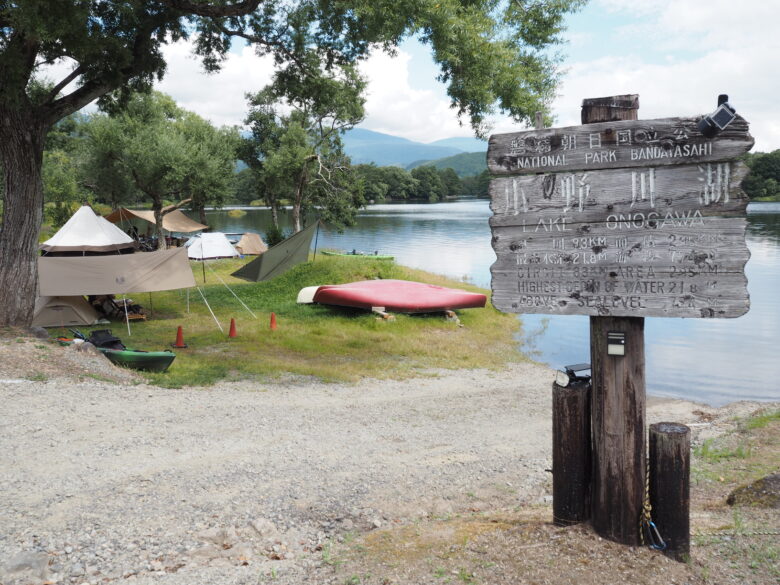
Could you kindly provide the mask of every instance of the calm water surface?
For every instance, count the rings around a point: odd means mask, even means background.
[[[747,241],[752,256],[746,267],[751,303],[750,311],[738,319],[682,319],[646,318],[646,371],[648,392],[657,395],[685,398],[718,405],[737,400],[780,400],[780,220],[780,203],[749,205]],[[490,266],[496,259],[490,244],[489,218],[491,214],[488,200],[463,200],[436,204],[398,204],[374,205],[361,212],[357,225],[340,234],[332,230],[320,229],[318,247],[392,254],[398,263],[468,281],[490,289]],[[521,340],[524,349],[540,361],[555,367],[589,360],[589,325],[586,316],[527,315],[522,317],[524,330]],[[225,211],[209,212],[208,221],[213,230],[238,233],[246,231],[264,232],[271,223],[267,209],[249,209],[243,218],[230,218]]]

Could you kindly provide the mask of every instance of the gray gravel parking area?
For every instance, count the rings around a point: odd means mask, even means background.
[[[327,567],[329,546],[352,535],[425,519],[503,507],[545,505],[550,503],[551,370],[539,365],[522,362],[499,372],[472,370],[430,372],[430,376],[404,381],[366,381],[357,385],[333,385],[305,380],[273,384],[231,383],[208,388],[163,389],[136,382],[117,384],[90,379],[0,380],[3,416],[0,420],[0,584],[36,583],[91,584],[119,582],[179,584],[254,584],[270,578],[276,583],[328,583],[334,578]],[[649,419],[671,417],[682,422],[696,419],[693,404],[667,401],[650,407]]]
[[[0,493],[0,562],[5,560],[4,584],[28,582],[96,583],[131,578],[140,582],[209,583],[217,570],[220,583],[256,583],[258,575],[272,570],[282,582],[300,582],[304,575],[315,576],[329,542],[346,534],[422,517],[450,514],[465,503],[497,498],[544,501],[548,488],[549,394],[549,371],[540,366],[520,363],[501,373],[482,371],[432,372],[430,377],[406,381],[371,381],[351,386],[307,382],[268,385],[232,384],[206,389],[167,390],[141,384],[121,385],[98,382],[7,380],[0,383],[4,413],[0,429]]]

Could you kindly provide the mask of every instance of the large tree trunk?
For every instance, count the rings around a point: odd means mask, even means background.
[[[292,213],[293,229],[294,233],[298,233],[302,230],[301,213],[301,205],[297,198],[292,207]]]
[[[157,239],[157,249],[162,250],[167,249],[167,245],[164,232],[163,225],[162,200],[160,196],[152,195],[153,201],[153,210],[155,221],[155,228]]]
[[[302,220],[301,213],[304,195],[304,190],[308,179],[305,167],[299,176],[299,177],[296,185],[292,210],[293,230],[295,234],[302,230]]]
[[[32,321],[38,285],[37,254],[39,233],[42,221],[43,194],[42,175],[43,144],[46,132],[43,125],[28,112],[0,107],[0,159],[2,163],[4,187],[3,200],[3,218],[0,224],[0,327],[7,326],[29,327]]]

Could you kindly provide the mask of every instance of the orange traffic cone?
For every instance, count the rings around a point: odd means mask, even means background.
[[[277,328],[277,324],[276,317],[274,312],[272,312],[270,318],[270,329],[272,330],[276,330]]]
[[[233,338],[237,337],[236,327],[234,318],[231,318],[231,320],[229,332],[229,338]]]
[[[178,326],[177,334],[175,343],[171,344],[173,348],[187,348],[188,346],[184,343],[183,336],[183,331],[182,326]]]

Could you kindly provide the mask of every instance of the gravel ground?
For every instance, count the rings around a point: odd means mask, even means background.
[[[279,584],[330,582],[328,547],[350,535],[478,509],[550,505],[550,387],[554,374],[542,365],[515,364],[502,371],[441,371],[410,381],[366,381],[357,385],[338,385],[299,380],[271,384],[231,383],[210,388],[160,389],[126,376],[122,383],[106,382],[85,375],[29,380],[16,377],[0,363],[0,470],[0,584],[45,583],[94,584],[128,580],[141,584],[254,584],[269,574]],[[695,433],[718,433],[719,424],[748,404],[721,411],[678,401],[653,401],[648,411],[649,420],[670,419],[693,424]],[[63,364],[68,350],[51,350],[49,364]],[[100,377],[116,379],[116,368],[103,365]]]

